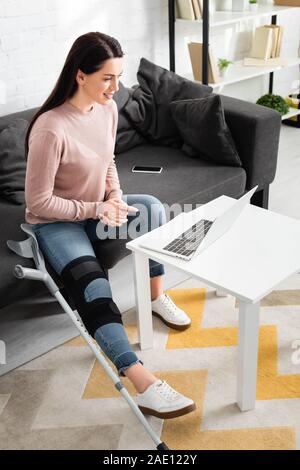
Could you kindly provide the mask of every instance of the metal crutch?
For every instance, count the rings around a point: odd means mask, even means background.
[[[93,340],[87,331],[79,316],[73,311],[60,292],[58,287],[47,271],[45,264],[44,258],[39,248],[38,242],[34,232],[29,224],[21,224],[21,229],[30,237],[22,241],[17,241],[7,240],[7,247],[20,256],[33,259],[37,269],[26,268],[18,264],[14,269],[14,275],[19,279],[28,279],[42,281],[45,283],[51,293],[57,300],[68,315],[79,331],[81,335],[85,340],[99,362],[111,379],[116,388],[127,402],[139,421],[144,427],[146,431],[154,442],[158,450],[168,450],[167,445],[161,441],[148,422],[120,380],[118,376],[109,365],[103,356],[100,347]]]

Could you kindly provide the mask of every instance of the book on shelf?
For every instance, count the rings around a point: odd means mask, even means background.
[[[274,0],[274,4],[276,5],[285,6],[290,6],[299,7],[300,5],[300,0]]]
[[[280,55],[281,45],[282,41],[283,27],[279,25],[273,25],[269,24],[271,25],[264,25],[265,28],[268,28],[272,30],[272,45],[271,58],[279,57]]]
[[[202,18],[202,6],[200,0],[176,0],[175,6],[176,8],[176,17],[181,19],[192,20],[198,20]]]
[[[271,51],[270,58],[275,58],[276,56],[277,45],[278,39],[279,26],[277,25],[265,25],[262,27],[271,29],[272,33],[272,46]]]
[[[276,52],[276,57],[279,57],[280,55],[282,43],[283,31],[284,30],[283,26],[279,26],[278,34],[278,38]]]
[[[300,110],[300,93],[294,93],[290,94],[284,99],[291,109],[292,111],[292,108]],[[300,114],[298,114],[289,118],[288,119],[288,124],[293,126],[294,127],[300,128]]]
[[[177,10],[177,17],[181,19],[191,20],[195,20],[195,15],[192,0],[176,0]]]
[[[194,79],[202,82],[202,53],[203,47],[202,43],[194,42],[189,42],[188,46],[192,67]],[[209,46],[209,53],[208,76],[208,83],[216,83],[219,81],[218,70],[214,56],[211,48]]]
[[[260,66],[264,67],[281,66],[285,66],[289,65],[290,59],[281,57],[278,57],[274,58],[270,58],[265,60],[261,59],[251,58],[244,58],[243,61],[243,65],[246,66],[256,66],[254,67]]]
[[[271,57],[273,42],[273,32],[270,28],[266,28],[263,26],[255,28],[255,31],[252,42],[252,47],[250,53],[250,57],[265,60]]]
[[[253,38],[251,51],[250,52],[250,57],[258,59],[266,60],[272,58],[276,58],[280,56],[281,44],[282,43],[283,27],[279,25],[274,25],[268,24],[256,28]]]
[[[193,6],[195,17],[196,20],[198,20],[202,18],[202,6],[200,0],[192,0]]]

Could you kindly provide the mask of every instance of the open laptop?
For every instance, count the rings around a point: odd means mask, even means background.
[[[172,256],[176,256],[185,260],[189,260],[193,257],[198,254],[227,232],[239,216],[252,197],[258,186],[256,186],[233,203],[233,205],[214,220],[209,220],[201,217],[192,224],[188,213],[181,213],[166,225],[164,225],[150,232],[148,237],[141,238],[140,246]]]

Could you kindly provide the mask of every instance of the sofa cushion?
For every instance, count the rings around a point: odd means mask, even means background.
[[[132,125],[125,114],[124,109],[129,102],[131,101],[133,92],[133,88],[127,88],[119,81],[119,89],[114,95],[114,99],[117,105],[119,114],[118,117],[118,125],[115,148],[115,153],[120,153],[143,143],[145,143],[145,139]]]
[[[26,132],[29,123],[23,119],[16,119],[9,124],[0,134],[0,195],[5,198],[16,204],[20,204],[24,203],[24,190],[26,166],[24,145]]]
[[[179,148],[182,144],[182,140],[178,134],[177,128],[171,118],[169,104],[175,100],[193,98],[201,98],[211,93],[212,88],[186,79],[162,67],[156,65],[144,58],[140,61],[139,69],[137,75],[139,86],[134,89],[131,100],[125,106],[124,111],[132,123],[136,130],[148,139],[159,144],[171,146]]]
[[[217,164],[235,166],[243,166],[237,152],[234,142],[229,129],[225,121],[224,112],[221,101],[220,95],[212,94],[204,98],[198,99],[175,101],[170,104],[171,113],[178,130],[184,141],[182,148],[184,152],[191,156],[200,156],[204,159]]]
[[[33,117],[35,115],[39,108],[33,108],[22,111],[21,111],[14,113],[8,115],[0,116],[0,132],[7,127],[13,121],[20,118],[25,120],[29,122]]]
[[[131,98],[134,89],[125,87],[121,81],[119,81],[119,90],[114,94],[114,98],[113,98],[116,102],[119,113],[123,110],[126,105]]]
[[[223,194],[232,197],[239,197],[244,193],[246,182],[246,172],[242,167],[218,166],[213,163],[186,155],[182,150],[149,143],[132,149],[115,158],[121,184],[124,194],[151,194],[159,199],[164,203],[170,205],[178,203],[182,206],[186,204],[192,204],[194,208],[196,204],[203,204]],[[159,174],[132,173],[131,169],[134,164],[145,165],[163,166],[163,171]]]
[[[24,221],[25,205],[17,205],[0,198],[0,209],[1,219],[6,221],[1,226],[0,255],[1,262],[0,265],[0,308],[4,306],[22,299],[28,298],[42,291],[46,291],[42,283],[31,280],[21,280],[16,278],[13,273],[14,268],[16,264],[21,264],[25,267],[35,268],[32,259],[22,258],[8,249],[6,242],[8,240],[23,240],[27,237],[20,228],[20,224]]]

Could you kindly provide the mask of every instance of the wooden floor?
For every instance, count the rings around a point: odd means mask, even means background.
[[[16,305],[2,309],[0,317],[0,339],[5,340],[7,345],[8,359],[6,366],[0,366],[0,375],[22,363],[27,362],[73,337],[78,333],[66,314],[62,314],[59,305],[55,302],[50,303],[41,298],[33,305]],[[300,130],[283,125],[281,134],[277,172],[276,177],[270,188],[270,194],[269,209],[282,214],[300,219]],[[122,313],[134,305],[133,273],[131,256],[127,256],[110,271],[110,281],[114,299]],[[177,286],[189,278],[185,275],[167,267],[164,289]]]

